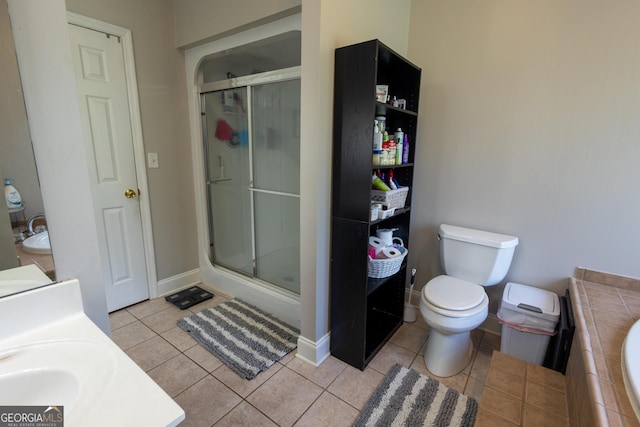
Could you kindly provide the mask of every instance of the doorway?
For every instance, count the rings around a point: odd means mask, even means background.
[[[203,136],[208,205],[210,252],[211,262],[296,295],[300,294],[300,220],[299,216],[300,136],[299,122],[300,106],[300,81],[299,66],[288,69],[273,71],[206,84],[201,91],[201,104],[203,116]]]
[[[105,287],[108,311],[113,311],[155,296],[155,268],[152,243],[148,197],[137,96],[130,31],[125,29],[69,13],[69,33],[87,153],[88,168],[90,172],[94,207],[98,229],[103,282]]]

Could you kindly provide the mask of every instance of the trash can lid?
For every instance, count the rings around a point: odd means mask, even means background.
[[[559,318],[560,312],[560,307],[558,295],[552,292],[542,289],[520,284],[510,282],[506,284],[503,294],[502,308],[525,314],[531,317],[540,318],[556,322]]]

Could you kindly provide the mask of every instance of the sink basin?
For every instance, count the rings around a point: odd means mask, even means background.
[[[637,418],[640,419],[640,319],[632,326],[627,335],[623,344],[622,351],[622,366],[623,378],[625,386],[629,399]]]
[[[22,242],[22,246],[25,251],[30,253],[37,254],[52,254],[48,230],[29,237]]]
[[[32,343],[3,350],[0,354],[0,405],[9,405],[64,406],[65,419],[72,420],[80,415],[78,412],[86,413],[100,399],[100,395],[108,390],[112,382],[115,369],[115,358],[110,348],[100,342],[77,340],[57,340]]]
[[[0,377],[0,402],[4,402],[11,401],[18,402],[22,405],[35,406],[43,405],[43,403],[60,406],[64,405],[65,409],[74,407],[80,395],[80,382],[74,375],[66,371],[46,369],[34,369],[4,375]]]

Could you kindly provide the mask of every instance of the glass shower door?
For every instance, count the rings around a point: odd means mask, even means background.
[[[297,294],[300,292],[300,225],[299,212],[300,140],[299,120],[300,108],[300,80],[296,79],[252,87],[252,158],[254,206],[256,277],[275,284]]]
[[[248,275],[253,275],[253,264],[251,221],[251,193],[247,190],[250,178],[249,167],[250,157],[248,137],[248,113],[246,105],[247,87],[205,93],[202,98],[203,109],[205,113],[204,130],[204,142],[209,208],[211,255],[212,261],[220,265]]]
[[[295,79],[231,89],[205,93],[202,98],[205,121],[204,131],[211,239],[211,258],[214,263],[276,285],[299,295],[300,284],[299,155],[300,79]]]

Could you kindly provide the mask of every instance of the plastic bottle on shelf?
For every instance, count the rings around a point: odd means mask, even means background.
[[[383,136],[379,128],[379,124],[378,120],[374,120],[374,124],[373,147],[373,165],[380,165],[380,158],[382,146],[382,140]]]
[[[394,135],[396,142],[396,147],[395,164],[400,166],[403,162],[403,149],[404,133],[401,128],[398,128],[394,134]]]
[[[402,163],[404,164],[408,164],[409,162],[409,145],[408,138],[406,134],[404,134],[403,143],[403,150]]]
[[[16,188],[12,184],[13,178],[5,178],[4,194],[7,207],[10,209],[18,208],[22,206],[22,200],[20,195]]]
[[[388,186],[384,183],[384,181],[374,174],[372,177],[372,184],[374,189],[382,191],[388,191],[390,190]]]
[[[388,178],[388,182],[389,182],[388,186],[389,186],[391,190],[397,190],[398,186],[397,188],[396,182],[394,178],[393,172],[393,168],[389,170]]]
[[[389,142],[389,148],[388,161],[387,165],[395,165],[397,153],[397,147],[396,140],[390,137]]]

